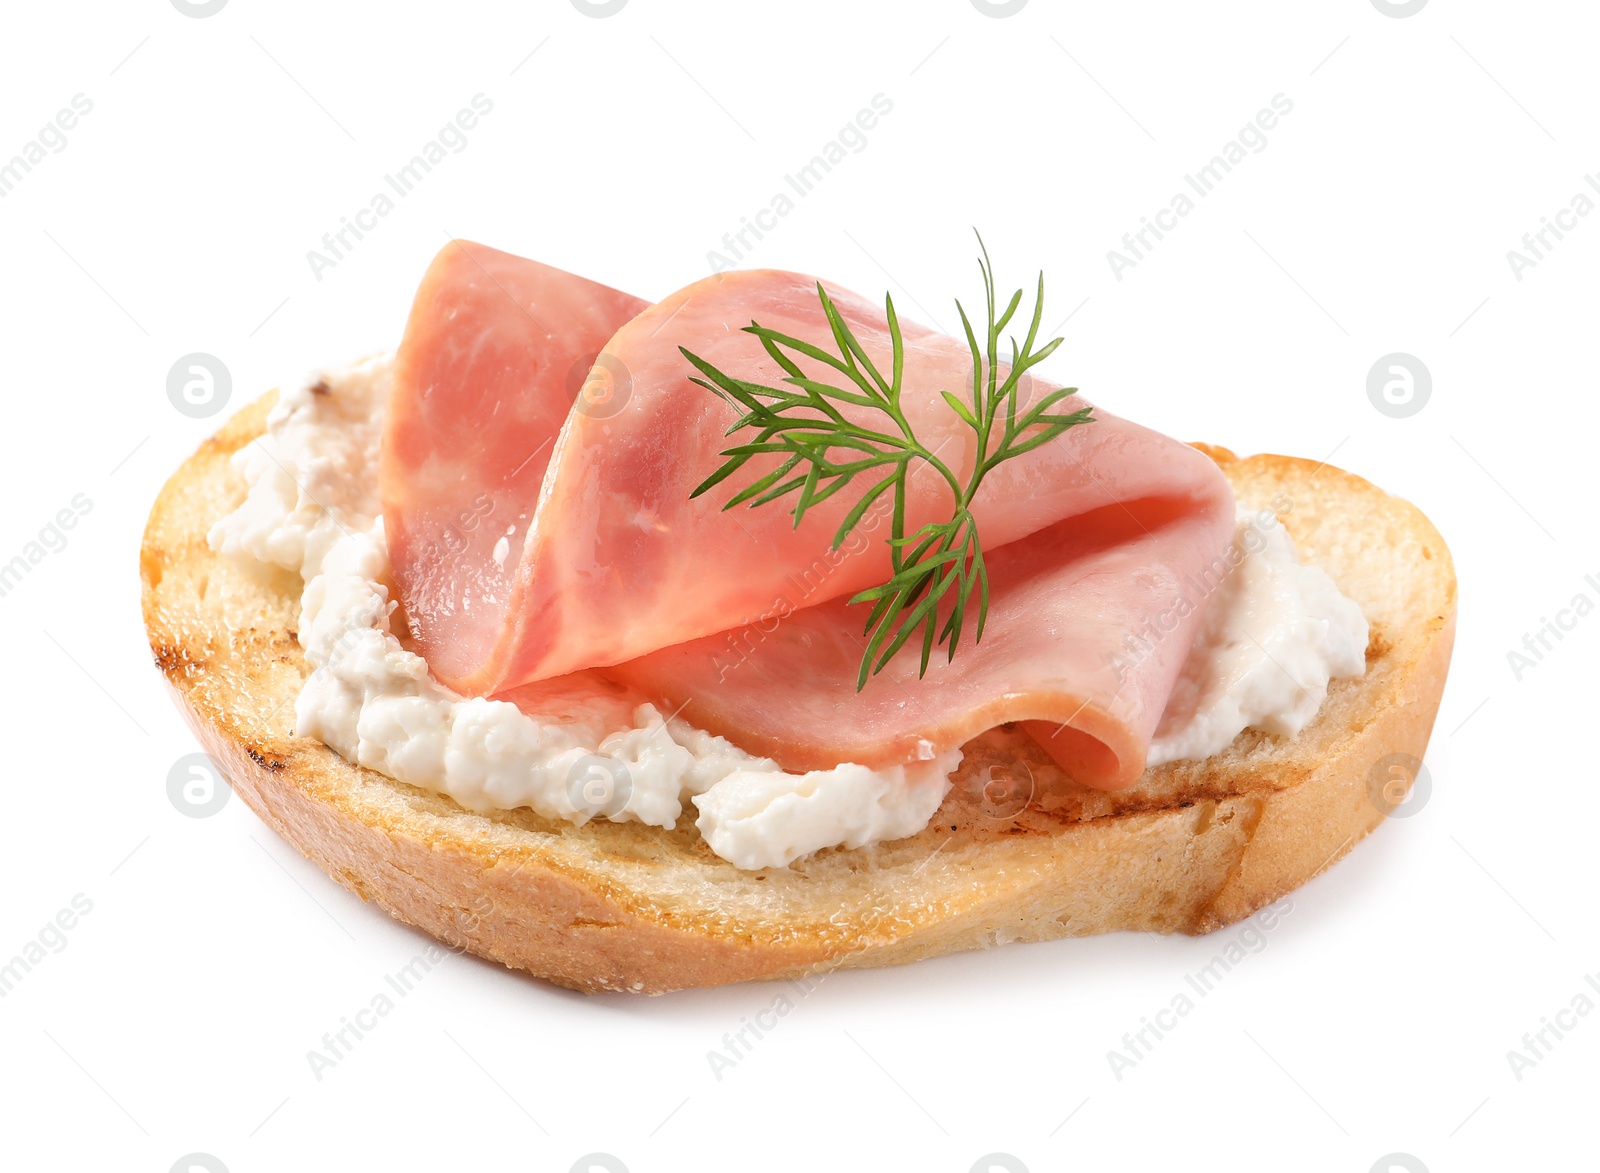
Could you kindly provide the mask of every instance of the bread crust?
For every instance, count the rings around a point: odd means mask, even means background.
[[[1373,629],[1365,679],[1335,682],[1318,718],[1292,742],[1248,731],[1216,758],[1152,768],[1134,787],[1110,794],[1075,786],[1017,729],[998,728],[971,743],[950,795],[927,829],[912,838],[851,851],[830,849],[783,869],[743,872],[709,852],[687,812],[674,830],[596,821],[580,828],[522,811],[473,814],[446,798],[349,764],[319,743],[293,735],[293,700],[309,671],[295,638],[300,584],[292,575],[241,567],[209,550],[205,533],[245,492],[227,458],[263,432],[272,394],[243,409],[173,474],[153,505],[141,549],[142,606],[155,663],[204,749],[260,818],[350,891],[449,944],[579,991],[623,990],[652,993],[848,967],[893,964],[996,944],[1120,930],[1204,933],[1238,921],[1329,867],[1386,817],[1369,775],[1386,754],[1423,755],[1441,696],[1454,636],[1456,585],[1448,548],[1421,512],[1346,472],[1283,456],[1238,457],[1207,447],[1246,505],[1275,505],[1305,559],[1323,565],[1366,612]]]

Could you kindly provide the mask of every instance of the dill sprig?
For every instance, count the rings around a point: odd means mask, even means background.
[[[752,430],[754,438],[720,452],[727,459],[690,494],[696,498],[733,475],[754,456],[782,456],[778,466],[735,493],[722,508],[756,507],[796,494],[791,511],[796,528],[810,509],[866,477],[869,483],[842,519],[831,543],[836,550],[878,500],[892,496],[891,575],[885,583],[856,593],[849,602],[872,605],[864,629],[866,644],[857,679],[858,691],[920,632],[920,675],[925,674],[934,646],[947,646],[947,659],[953,659],[976,600],[973,642],[981,640],[989,606],[989,582],[979,530],[971,506],[986,475],[997,466],[1050,442],[1069,428],[1094,420],[1088,407],[1061,415],[1051,410],[1077,388],[1054,389],[1031,405],[1018,403],[1024,375],[1058,349],[1061,337],[1035,349],[1045,298],[1042,272],[1025,342],[1009,338],[1011,357],[1002,375],[999,340],[1022,302],[1020,288],[998,314],[992,265],[980,235],[980,262],[988,324],[981,342],[960,302],[956,302],[973,360],[969,401],[945,389],[943,400],[976,437],[975,461],[965,480],[915,435],[902,408],[904,345],[892,297],[885,295],[885,309],[891,344],[891,367],[886,377],[870,359],[820,282],[816,289],[837,353],[753,322],[745,327],[786,374],[785,387],[770,387],[733,378],[683,347],[679,350],[704,377],[691,379],[742,411],[726,434]],[[909,535],[905,533],[907,482],[914,462],[930,466],[949,486],[954,504],[949,521],[928,523]],[[803,357],[842,375],[844,387],[809,376],[798,362]],[[841,404],[878,413],[864,424],[845,417]]]

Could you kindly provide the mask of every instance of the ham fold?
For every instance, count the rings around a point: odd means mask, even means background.
[[[434,258],[418,290],[397,357],[380,452],[380,486],[393,575],[399,587],[412,637],[438,679],[464,692],[486,691],[474,687],[484,648],[492,647],[506,625],[527,535],[554,443],[578,396],[589,395],[596,411],[610,410],[618,391],[603,375],[589,379],[597,355],[614,332],[649,303],[555,268],[470,242],[452,241]]]
[[[968,635],[951,663],[939,649],[923,679],[910,646],[857,693],[866,607],[848,605],[848,596],[889,577],[888,518],[871,514],[838,551],[831,538],[857,494],[849,489],[814,508],[797,528],[785,503],[722,511],[723,502],[770,467],[762,456],[699,499],[688,494],[720,465],[736,410],[691,380],[682,345],[734,378],[780,387],[785,373],[741,327],[752,322],[824,345],[832,337],[811,277],[771,270],[717,274],[650,306],[567,274],[471,245],[430,268],[401,348],[383,461],[385,517],[399,550],[394,575],[417,641],[439,679],[464,692],[489,694],[596,668],[707,729],[796,771],[856,762],[876,766],[930,758],[1001,722],[1021,721],[1080,782],[1114,788],[1134,781],[1204,610],[1206,574],[1233,536],[1233,496],[1219,470],[1196,450],[1095,408],[1095,420],[989,472],[973,506],[990,571],[991,605],[982,643]],[[903,407],[918,437],[964,479],[974,458],[974,439],[940,394],[970,395],[971,357],[965,343],[901,319],[906,350]],[[828,293],[874,363],[888,370],[891,340],[882,308],[832,286]],[[949,516],[953,498],[944,480],[923,468],[909,479],[907,531]],[[569,410],[567,357],[599,351],[593,374],[614,391],[603,410]],[[452,552],[438,545],[464,510],[485,517]],[[1088,406],[1075,396],[1056,410]]]

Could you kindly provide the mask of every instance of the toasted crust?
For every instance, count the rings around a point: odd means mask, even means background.
[[[1457,591],[1449,551],[1419,510],[1344,471],[1278,455],[1239,459],[1225,449],[1207,447],[1246,506],[1274,504],[1305,559],[1323,566],[1364,609],[1372,628],[1364,679],[1335,682],[1315,722],[1290,742],[1247,731],[1219,756],[1152,769],[1132,788],[1110,794],[1074,786],[1021,730],[999,728],[974,741],[939,814],[918,836],[859,850],[826,850],[784,869],[743,872],[713,855],[694,828],[692,807],[673,830],[597,821],[580,828],[522,810],[476,815],[446,798],[349,764],[321,744],[294,735],[293,700],[309,671],[295,638],[300,584],[291,574],[245,569],[207,548],[207,527],[241,500],[245,489],[227,457],[264,431],[271,394],[243,409],[176,472],[154,503],[140,551],[144,614],[155,662],[203,746],[262,820],[348,889],[448,943],[573,989],[659,992],[843,967],[893,964],[997,944],[1121,930],[1204,933],[1239,920],[1324,870],[1384,819],[1368,778],[1378,760],[1395,752],[1422,757],[1435,717],[1453,642]],[[1025,809],[997,794],[994,780],[1033,794]]]

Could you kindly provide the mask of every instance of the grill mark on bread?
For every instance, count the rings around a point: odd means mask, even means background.
[[[186,670],[191,666],[198,666],[190,657],[186,648],[162,643],[152,643],[153,661],[158,670],[170,677]]]
[[[286,764],[282,759],[275,756],[269,757],[252,745],[246,745],[245,748],[248,755],[256,764],[275,773],[282,771]]]

